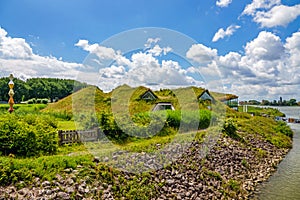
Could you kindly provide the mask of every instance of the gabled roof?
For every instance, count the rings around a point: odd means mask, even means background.
[[[158,98],[149,88],[148,90],[141,95],[140,98],[146,100],[154,100]]]
[[[222,102],[231,100],[238,99],[238,96],[236,95],[230,94],[226,94],[222,96],[218,99]]]
[[[208,90],[204,90],[198,97],[199,100],[206,100],[215,101],[215,98],[214,100],[213,95],[212,97]]]

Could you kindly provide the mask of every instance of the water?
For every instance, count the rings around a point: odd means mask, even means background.
[[[300,199],[300,124],[289,124],[294,131],[293,147],[284,159],[278,166],[278,168],[274,175],[271,176],[269,180],[258,188],[259,190],[258,198],[262,200],[285,200],[285,199],[289,200]],[[300,107],[276,107],[282,112],[286,114],[286,117],[296,118],[300,118]]]

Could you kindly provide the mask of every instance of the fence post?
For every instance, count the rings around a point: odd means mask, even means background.
[[[63,141],[62,134],[62,130],[58,130],[59,141],[59,145],[62,145],[62,139]]]

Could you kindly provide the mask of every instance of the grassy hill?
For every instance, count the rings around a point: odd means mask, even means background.
[[[101,112],[111,112],[111,106],[114,112],[128,110],[131,115],[142,112],[146,112],[152,110],[156,103],[163,102],[168,102],[172,103],[176,110],[186,109],[187,110],[195,110],[195,102],[197,102],[197,97],[205,90],[204,88],[194,87],[179,88],[171,90],[169,89],[161,89],[157,91],[152,91],[157,98],[157,99],[148,101],[141,99],[142,95],[150,89],[142,86],[135,88],[133,88],[127,85],[123,85],[114,89],[113,91],[106,93],[94,86],[84,88],[54,103],[49,104],[42,112],[55,113],[61,113],[66,114],[92,112],[100,113]],[[211,95],[217,100],[223,100],[237,97],[236,95],[219,93],[217,92],[211,92]],[[207,108],[202,104],[198,104],[199,108]],[[180,107],[184,106],[184,108]]]
[[[104,93],[103,91],[96,87],[92,86],[85,88],[78,91],[54,103],[50,103],[46,108],[41,111],[44,112],[48,112],[63,113],[72,114],[74,110],[77,112],[91,111],[89,110],[94,109],[97,111],[104,110],[109,110],[110,98],[110,94],[108,93]]]

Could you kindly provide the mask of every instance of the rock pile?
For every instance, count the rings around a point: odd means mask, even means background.
[[[155,196],[150,199],[248,199],[254,191],[257,185],[268,178],[274,172],[276,167],[286,154],[289,149],[279,149],[262,139],[259,135],[255,136],[250,136],[245,136],[245,142],[236,141],[226,136],[222,136],[209,151],[207,155],[203,158],[203,145],[197,142],[193,142],[183,155],[174,162],[168,166],[150,173],[150,182],[155,184]],[[0,199],[100,199],[114,199],[114,185],[96,180],[78,180],[77,175],[81,169],[80,165],[75,169],[66,169],[63,175],[58,175],[54,181],[40,181],[37,177],[32,185],[19,189],[15,186],[0,187]],[[135,175],[122,171],[125,181],[131,179]]]

